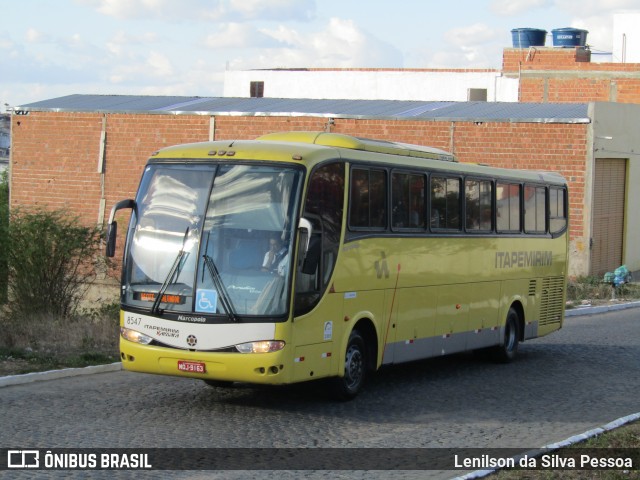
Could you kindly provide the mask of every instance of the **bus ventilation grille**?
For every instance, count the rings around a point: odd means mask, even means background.
[[[540,312],[540,325],[546,325],[561,322],[564,307],[563,303],[565,282],[563,277],[548,277],[543,279]]]
[[[528,295],[530,296],[534,296],[536,295],[537,285],[537,280],[535,279],[531,280],[530,281]]]

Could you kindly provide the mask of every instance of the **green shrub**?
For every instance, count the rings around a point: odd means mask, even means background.
[[[48,211],[42,210],[26,211],[16,210],[11,212],[7,238],[8,291],[10,300],[8,307],[13,315],[19,317],[36,313],[44,313],[69,318],[76,312],[79,302],[95,279],[95,270],[92,264],[98,253],[101,240],[101,232],[99,228],[80,225],[77,218],[72,218],[59,211]]]
[[[567,301],[573,304],[577,304],[583,301],[599,301],[597,300],[607,301],[613,298],[624,299],[635,299],[640,298],[640,286],[633,284],[624,284],[614,289],[610,284],[603,282],[602,277],[590,276],[585,277],[570,278],[567,283]]]

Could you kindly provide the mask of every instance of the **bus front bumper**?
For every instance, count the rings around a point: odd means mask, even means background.
[[[287,347],[280,351],[267,353],[238,353],[195,351],[184,350],[138,344],[120,338],[120,356],[124,370],[155,374],[222,381],[255,383],[260,384],[285,384],[290,382],[290,374],[284,367],[287,363],[285,359],[288,353]]]

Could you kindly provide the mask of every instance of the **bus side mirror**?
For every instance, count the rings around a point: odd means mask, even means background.
[[[107,225],[106,240],[106,256],[112,258],[115,254],[117,233],[117,222],[113,221]]]
[[[303,249],[301,252],[302,253],[301,257],[304,258],[308,253],[311,236],[313,232],[313,228],[311,222],[304,218],[300,218],[298,228],[300,231],[301,246],[299,247]]]
[[[313,228],[310,221],[302,217],[299,222],[300,238],[300,242],[302,265],[301,269],[302,273],[311,275],[315,273],[320,260],[321,242],[320,235],[313,235]]]
[[[321,239],[320,235],[316,234],[312,236],[310,243],[309,248],[304,258],[301,270],[303,274],[311,275],[315,274],[317,270],[318,266],[320,262],[321,248]]]
[[[135,201],[131,199],[123,200],[114,205],[110,213],[110,214],[107,226],[106,239],[106,257],[113,257],[115,254],[117,234],[117,223],[115,220],[115,215],[118,210],[127,208],[131,209],[135,209],[136,205]]]

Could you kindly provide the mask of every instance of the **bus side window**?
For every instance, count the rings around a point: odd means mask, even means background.
[[[554,234],[559,233],[566,228],[567,222],[566,197],[566,188],[551,187],[549,190],[549,215],[550,233]]]
[[[546,198],[545,187],[528,185],[525,185],[524,192],[524,197],[525,213],[524,217],[525,223],[525,232],[538,234],[546,232]]]
[[[467,231],[485,232],[492,230],[492,182],[487,180],[474,180],[470,179],[465,181],[465,210],[466,214],[465,227]]]
[[[392,175],[392,187],[391,191],[392,197],[392,229],[420,229],[424,228],[425,205],[424,204],[424,175],[394,172]]]
[[[460,222],[461,212],[460,199],[460,187],[461,181],[457,178],[448,178],[431,176],[431,227],[438,229],[459,230],[461,225]]]
[[[301,263],[296,279],[295,314],[300,315],[309,311],[316,305],[328,285],[336,263],[340,242],[344,208],[345,170],[344,164],[336,162],[322,166],[312,173],[309,182],[303,217],[312,223],[313,231],[310,246],[308,262]]]
[[[514,232],[521,232],[520,219],[520,203],[521,189],[519,184],[497,182],[496,187],[496,192],[497,230],[499,233]]]
[[[359,168],[353,168],[351,174],[349,225],[357,229],[369,229],[382,230],[386,228],[387,224],[387,196],[386,171],[377,169]]]

